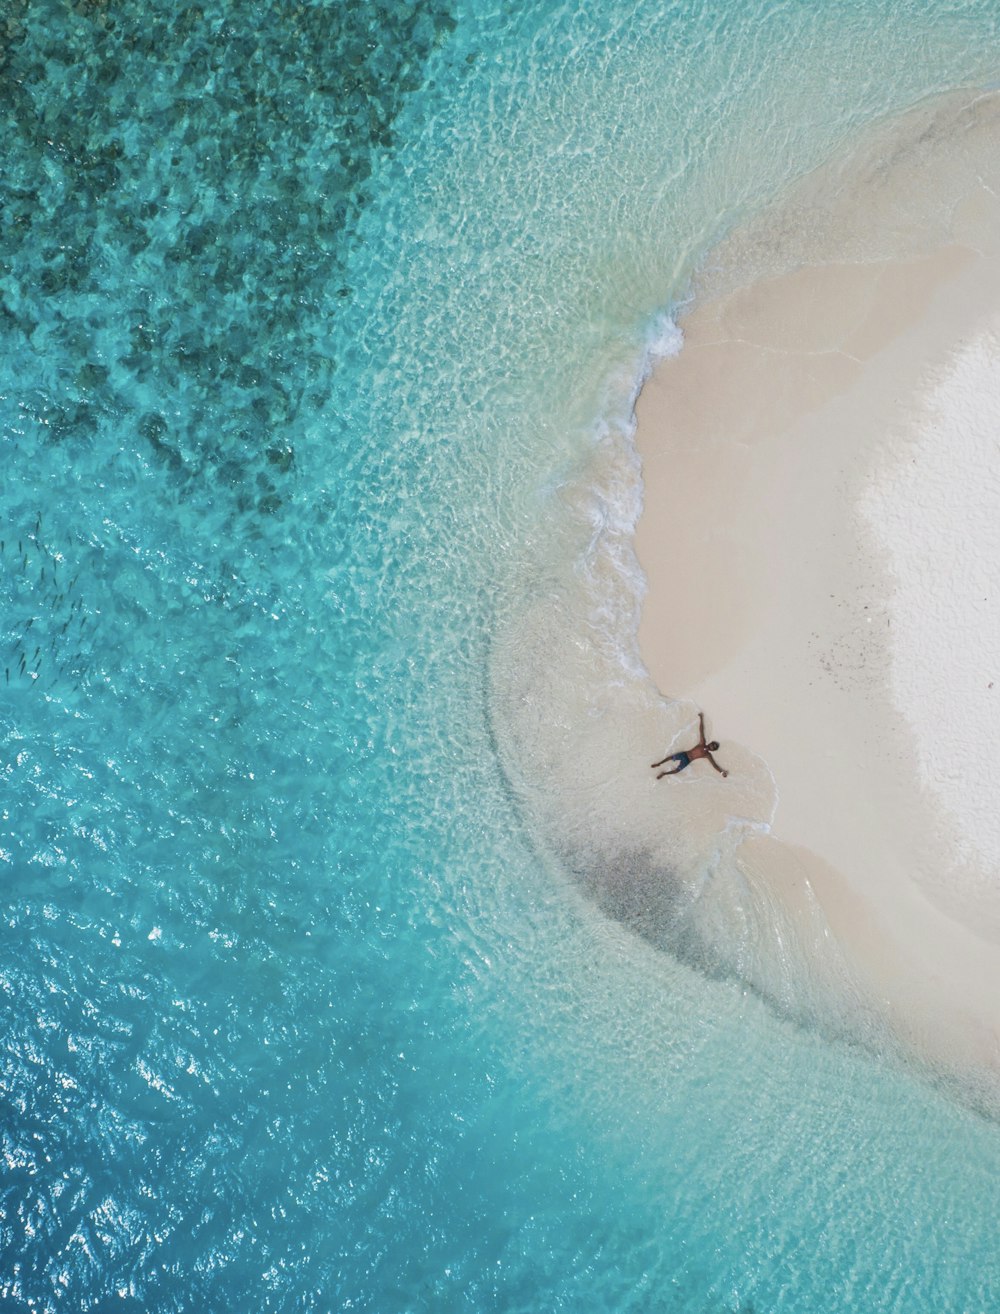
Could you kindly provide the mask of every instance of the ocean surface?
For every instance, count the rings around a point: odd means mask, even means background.
[[[585,705],[668,713],[639,665],[633,628],[642,585],[629,546],[642,492],[628,434],[632,400],[654,353],[678,347],[669,317],[715,241],[883,118],[945,90],[1000,80],[1000,11],[995,0],[752,0],[495,4],[495,0],[367,0],[357,3],[6,0],[0,8],[0,1140],[0,1310],[33,1311],[645,1312],[667,1314],[985,1313],[1000,1307],[1000,1125],[901,1059],[874,1026],[839,1027],[706,937],[651,935],[630,893],[627,815],[602,839],[578,823],[602,788],[599,761],[564,770],[578,681],[593,677]]]

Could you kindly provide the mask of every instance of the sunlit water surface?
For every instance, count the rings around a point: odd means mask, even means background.
[[[987,1311],[1000,1299],[997,1193],[1000,1130],[869,1044],[834,1039],[720,971],[659,949],[596,907],[525,809],[516,754],[545,754],[548,703],[512,678],[511,656],[539,660],[538,596],[580,589],[591,643],[596,616],[625,681],[640,689],[633,634],[637,582],[625,544],[640,496],[624,424],[650,346],[711,242],[878,117],[953,86],[990,84],[1000,64],[995,3],[594,4],[292,3],[7,3],[0,51],[0,478],[2,986],[0,1288],[4,1308],[34,1310],[692,1311]],[[522,690],[518,733],[504,719],[512,686]]]

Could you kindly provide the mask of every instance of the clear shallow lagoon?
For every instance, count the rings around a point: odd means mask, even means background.
[[[517,633],[526,663],[545,649],[532,620],[539,587],[571,624],[570,579],[632,679],[635,586],[626,552],[591,570],[607,541],[626,537],[637,502],[623,425],[650,339],[714,240],[877,118],[939,91],[998,80],[1000,23],[995,4],[628,5],[437,6],[9,4],[0,56],[0,570],[3,664],[0,860],[3,864],[0,1293],[12,1309],[502,1311],[989,1311],[1000,1301],[999,1130],[870,1050],[831,1041],[782,1017],[738,982],[679,962],[600,915],[530,828],[494,690]],[[541,679],[530,713],[544,762],[549,683]]]

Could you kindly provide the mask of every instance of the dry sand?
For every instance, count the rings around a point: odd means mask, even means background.
[[[641,655],[662,694],[694,700],[706,710],[711,736],[748,748],[775,777],[779,802],[769,833],[743,840],[739,861],[791,907],[807,882],[838,940],[905,1042],[933,1062],[979,1071],[1000,1088],[1000,807],[993,807],[987,782],[1000,777],[1000,570],[986,526],[1000,523],[1000,252],[1000,109],[996,97],[965,96],[923,108],[805,187],[752,234],[741,233],[722,250],[682,322],[686,345],[646,383],[636,410],[646,498],[635,547],[649,584],[639,631]]]

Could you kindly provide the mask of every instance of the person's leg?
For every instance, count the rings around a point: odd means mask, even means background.
[[[674,761],[676,764],[672,769],[661,772],[657,775],[657,779],[676,774],[685,769],[690,763],[690,756],[686,753],[678,753],[671,756],[663,761]]]

